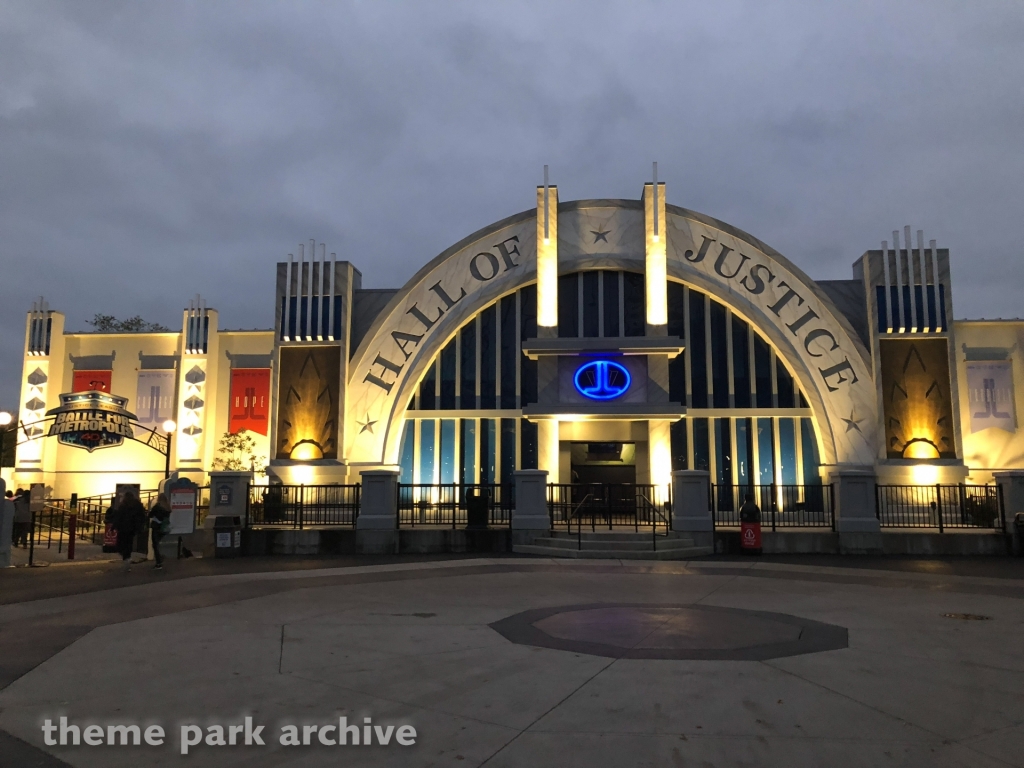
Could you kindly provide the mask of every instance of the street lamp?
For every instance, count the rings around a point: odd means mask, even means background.
[[[166,434],[167,442],[167,451],[165,459],[165,479],[169,478],[170,472],[170,466],[172,443],[172,436],[176,429],[176,423],[173,419],[168,419],[163,422],[162,426]]]
[[[4,411],[0,411],[0,467],[5,466],[7,457],[7,447],[8,434],[11,430],[11,426],[14,420],[13,416],[10,412]],[[14,466],[12,455],[11,460],[11,466]]]

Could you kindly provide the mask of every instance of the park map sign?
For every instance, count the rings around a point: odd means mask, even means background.
[[[96,449],[122,445],[125,439],[136,439],[130,422],[135,419],[135,415],[126,410],[127,398],[100,391],[94,391],[60,394],[61,405],[47,412],[47,416],[53,416],[54,420],[49,429],[48,436],[56,436],[61,444],[87,449],[90,453]]]

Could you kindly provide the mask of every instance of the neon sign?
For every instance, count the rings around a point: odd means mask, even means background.
[[[621,396],[629,389],[631,382],[631,377],[627,369],[619,363],[607,360],[596,360],[582,365],[576,372],[574,378],[574,384],[578,392],[586,398],[596,400],[611,400]]]

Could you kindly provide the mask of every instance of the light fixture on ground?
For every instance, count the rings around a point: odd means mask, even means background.
[[[912,477],[915,484],[920,485],[933,485],[937,483],[939,478],[939,470],[937,466],[933,465],[919,464],[912,467]]]
[[[314,478],[313,466],[304,464],[294,466],[293,471],[293,475],[298,484],[303,485],[311,485]]]

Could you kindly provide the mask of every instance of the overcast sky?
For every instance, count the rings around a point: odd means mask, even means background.
[[[655,159],[671,202],[724,220],[768,242],[816,278],[849,278],[852,261],[906,223],[952,250],[956,317],[1010,317],[1024,314],[1020,251],[1024,238],[1024,3],[1008,2],[617,2],[236,2],[65,2],[2,0],[0,12],[0,407],[16,408],[26,311],[40,294],[79,331],[96,312],[144,318],[180,328],[180,311],[198,291],[219,311],[223,328],[272,326],[274,263],[311,237],[361,268],[365,287],[398,287],[428,260],[475,229],[532,206],[545,162],[563,199],[637,197]]]

